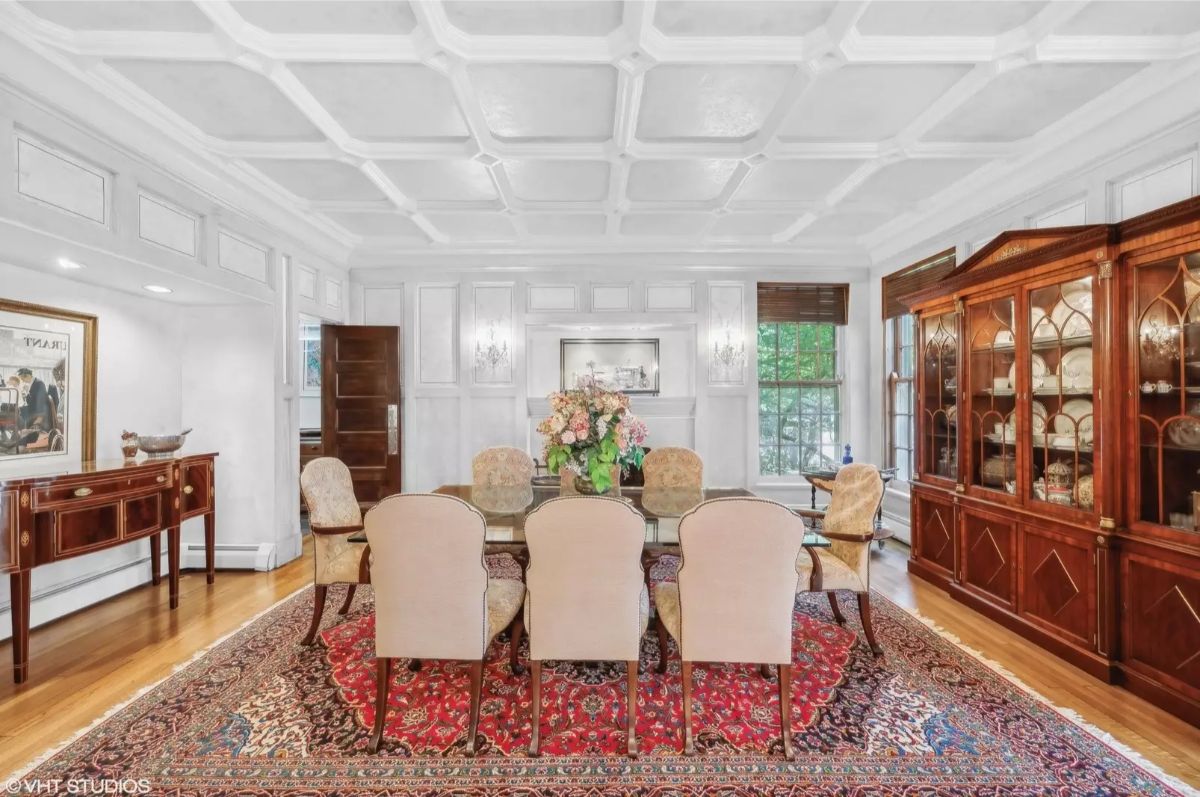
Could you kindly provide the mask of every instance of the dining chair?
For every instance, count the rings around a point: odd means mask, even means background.
[[[697,453],[689,449],[681,447],[664,447],[654,449],[647,453],[643,461],[642,467],[645,488],[660,487],[676,487],[699,488],[703,482],[703,461]]]
[[[594,496],[565,496],[545,501],[526,517],[525,534],[530,559],[526,573],[525,624],[530,653],[532,717],[531,756],[540,753],[541,667],[543,660],[626,661],[627,672],[627,754],[637,756],[636,716],[638,666],[641,638],[649,623],[649,597],[640,561],[645,535],[645,519],[628,502],[617,498]]]
[[[472,484],[483,486],[528,486],[531,482],[535,469],[534,462],[527,452],[514,447],[498,446],[485,449],[477,454],[472,461]]]
[[[312,460],[305,465],[300,477],[301,490],[309,512],[310,529],[314,539],[314,607],[312,621],[302,643],[309,645],[313,643],[320,626],[329,587],[336,584],[347,584],[347,595],[338,613],[344,615],[348,612],[358,584],[365,583],[361,561],[368,544],[349,540],[352,535],[362,530],[362,513],[354,492],[350,471],[344,463],[333,457],[321,457]]]
[[[805,530],[802,519],[781,504],[761,498],[734,497],[709,500],[688,511],[680,520],[679,535],[682,562],[675,582],[659,582],[654,590],[660,651],[659,673],[666,672],[668,635],[675,640],[682,662],[685,755],[695,754],[692,711],[693,664],[697,662],[732,662],[777,665],[783,746],[786,758],[794,759],[791,726],[791,669],[793,658],[793,626],[797,576],[794,564],[802,553]]]
[[[489,579],[484,557],[486,522],[481,513],[459,498],[437,494],[401,494],[388,497],[367,512],[364,522],[372,553],[370,566],[375,594],[375,647],[377,662],[377,691],[374,729],[368,749],[377,753],[383,736],[394,659],[400,658],[461,660],[469,662],[471,699],[466,755],[475,754],[484,658],[491,641],[517,618],[526,592],[520,580]]]
[[[820,534],[831,541],[828,549],[814,549],[819,567],[819,575],[815,572],[813,559],[806,553],[796,559],[800,591],[820,591],[826,593],[835,619],[840,625],[846,623],[837,601],[837,591],[849,591],[856,595],[862,624],[870,648],[876,656],[883,652],[876,640],[871,620],[869,571],[870,549],[874,537],[876,512],[883,495],[884,486],[877,469],[869,464],[851,464],[840,467],[833,482],[817,479],[814,483],[831,494],[831,501],[825,509],[798,508],[793,510],[797,515],[821,522]]]

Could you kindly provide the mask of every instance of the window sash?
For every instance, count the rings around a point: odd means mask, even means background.
[[[809,336],[796,328],[794,346],[781,346],[780,328],[789,322],[762,322],[760,326],[773,326],[773,344],[759,351],[759,366],[766,359],[773,362],[774,374],[765,379],[759,367],[758,395],[759,423],[758,436],[759,476],[770,479],[794,477],[807,468],[820,466],[823,458],[838,459],[841,447],[844,403],[842,363],[843,339],[840,328],[830,324],[832,334],[819,328]],[[812,357],[811,363],[819,373],[823,363],[828,366],[820,378],[800,379],[800,357]],[[781,378],[781,365],[786,357],[796,357],[796,371],[784,366],[787,378]],[[773,411],[764,407],[765,391],[775,391]],[[784,399],[793,402],[785,411],[783,403]],[[795,392],[792,396],[784,396],[782,391]],[[804,345],[805,338],[809,338],[813,345]]]

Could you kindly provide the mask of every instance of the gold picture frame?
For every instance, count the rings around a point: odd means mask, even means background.
[[[96,404],[98,319],[93,315],[42,305],[0,298],[0,312],[46,319],[80,325],[82,341],[81,381],[79,399],[80,409],[79,420],[81,429],[79,443],[79,460],[85,462],[94,461],[96,449]],[[74,460],[68,449],[67,459]]]

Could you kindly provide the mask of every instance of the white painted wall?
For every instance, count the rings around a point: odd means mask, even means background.
[[[873,268],[869,288],[873,307],[863,321],[871,326],[865,335],[871,342],[868,416],[875,420],[869,448],[874,461],[883,461],[884,388],[883,329],[880,309],[882,276],[954,245],[960,263],[1002,231],[1035,227],[1116,222],[1200,194],[1200,122],[1195,122],[1113,153],[1068,179],[1032,189],[1025,197],[940,233]],[[895,484],[885,499],[885,511],[901,537],[908,538],[908,486]]]
[[[660,266],[651,268],[559,271],[552,269],[495,270],[365,269],[353,271],[355,303],[351,323],[402,325],[404,332],[404,489],[429,490],[441,484],[469,480],[471,456],[488,445],[514,445],[540,457],[542,443],[533,428],[546,411],[544,396],[559,387],[559,341],[565,337],[655,337],[660,339],[660,397],[633,397],[632,408],[648,422],[651,445],[685,445],[697,449],[706,462],[706,482],[712,485],[744,486],[794,504],[808,499],[808,485],[801,480],[760,478],[757,471],[757,384],[754,370],[757,281],[851,281],[851,311],[860,318],[872,300],[866,269],[774,268],[748,271]],[[865,324],[845,329],[843,437],[862,453],[869,442],[870,342]],[[740,380],[731,385],[710,368],[712,331],[733,312],[746,347],[746,366]],[[512,356],[512,369],[494,380],[473,367],[477,330],[504,329]],[[714,310],[712,292],[728,298],[732,286],[736,311],[725,300]]]

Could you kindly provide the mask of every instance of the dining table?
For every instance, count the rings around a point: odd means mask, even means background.
[[[513,485],[450,484],[439,486],[434,493],[459,498],[480,511],[486,522],[485,547],[486,553],[510,553],[524,568],[528,563],[528,551],[524,534],[526,517],[541,504],[562,494],[558,482],[542,478],[536,483]],[[646,583],[650,586],[651,571],[662,556],[681,554],[678,532],[681,516],[706,500],[731,497],[756,497],[746,488],[633,487],[622,486],[620,492],[609,495],[627,502],[645,518],[646,529],[642,557]],[[803,544],[813,564],[810,590],[820,591],[822,577],[821,564],[815,549],[831,547],[829,540],[806,525]],[[365,533],[361,532],[350,541],[366,541]],[[739,529],[730,529],[731,534],[746,533]],[[365,554],[362,562],[365,569],[367,558]]]

